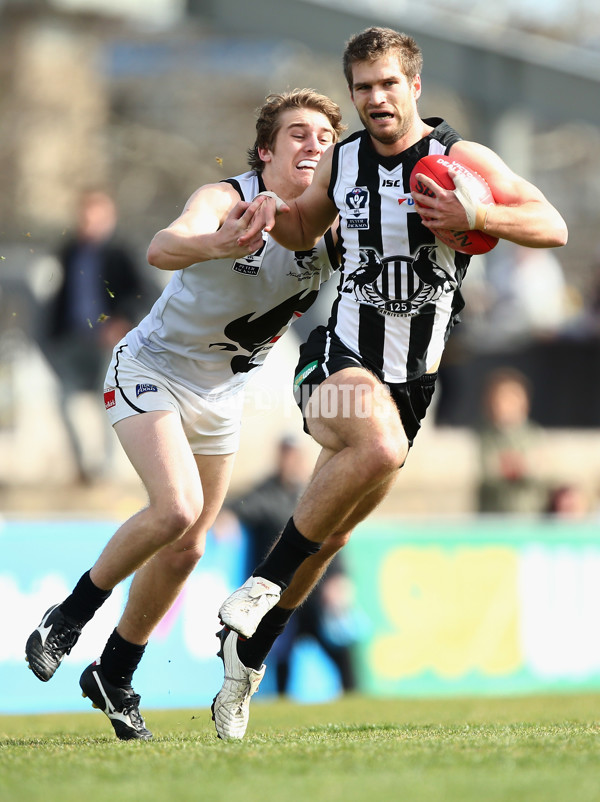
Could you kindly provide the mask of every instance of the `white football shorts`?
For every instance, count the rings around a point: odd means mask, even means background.
[[[230,395],[215,400],[203,398],[180,384],[149,368],[131,355],[124,339],[114,348],[112,359],[106,374],[104,389],[104,403],[111,425],[130,416],[152,411],[172,411],[180,416],[183,428],[193,453],[204,455],[218,455],[236,453],[239,447],[244,391],[243,387]]]

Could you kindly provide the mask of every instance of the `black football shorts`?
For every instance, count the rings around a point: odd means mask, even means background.
[[[299,361],[295,371],[294,388],[295,399],[303,414],[305,431],[308,431],[306,420],[306,405],[314,390],[329,376],[345,368],[358,367],[367,370],[379,379],[388,390],[398,410],[410,447],[419,430],[434,393],[438,373],[428,373],[408,382],[393,384],[385,381],[382,372],[370,365],[343,344],[336,335],[323,326],[319,326],[311,332],[305,344],[301,345]]]

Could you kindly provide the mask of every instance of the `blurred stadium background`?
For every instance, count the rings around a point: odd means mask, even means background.
[[[145,264],[145,249],[154,233],[173,219],[196,186],[244,171],[246,148],[254,141],[254,110],[269,92],[309,85],[338,101],[351,131],[357,123],[342,77],[340,55],[346,38],[369,24],[389,25],[413,34],[423,47],[425,62],[421,115],[445,116],[462,134],[494,147],[516,170],[540,186],[565,215],[571,239],[551,265],[532,266],[527,283],[516,275],[517,254],[502,243],[489,257],[474,259],[465,286],[467,309],[446,353],[437,401],[397,486],[375,516],[360,529],[348,552],[359,603],[369,623],[357,652],[363,689],[375,693],[497,692],[600,687],[600,655],[591,642],[600,607],[596,585],[600,539],[596,537],[600,481],[600,13],[596,0],[500,0],[492,5],[475,0],[360,0],[35,0],[0,0],[0,487],[0,601],[18,613],[0,659],[3,682],[0,712],[67,708],[80,663],[65,671],[56,690],[40,687],[21,667],[22,645],[44,605],[63,595],[100,549],[118,522],[134,512],[145,500],[137,478],[116,448],[107,477],[88,486],[78,485],[58,409],[57,381],[38,347],[45,306],[56,285],[56,249],[72,229],[78,193],[92,186],[108,187],[117,201],[120,233],[135,248],[141,269],[159,292],[164,277]],[[519,367],[533,387],[532,416],[547,432],[540,472],[550,484],[575,483],[586,497],[586,513],[580,521],[484,520],[475,514],[478,462],[476,433],[484,377],[492,367]],[[201,578],[225,588],[238,582],[240,543],[215,544],[182,602],[180,618],[165,627],[147,668],[146,704],[204,704],[218,685],[212,642],[203,638]],[[270,470],[277,439],[302,428],[289,391],[298,341],[291,336],[280,341],[258,383],[252,382],[232,493],[240,492]],[[335,683],[321,683],[328,670],[307,653],[297,698],[323,698],[336,691]],[[91,453],[102,446],[102,412],[97,398],[83,396],[77,412]],[[305,328],[326,312],[329,296],[325,292]],[[303,437],[308,456],[316,453],[312,442]],[[186,695],[174,694],[186,675]]]

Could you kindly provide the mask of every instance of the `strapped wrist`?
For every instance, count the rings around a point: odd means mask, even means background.
[[[489,205],[479,203],[476,209],[474,230],[480,230],[485,231],[487,226],[487,220],[489,208]]]
[[[459,173],[452,178],[455,186],[454,194],[461,204],[465,212],[469,230],[473,230],[480,229],[484,222],[485,210],[485,206],[479,202],[478,198],[472,194],[473,185],[465,176]]]
[[[255,198],[262,196],[273,198],[275,201],[276,208],[276,212],[280,212],[282,207],[285,205],[284,201],[275,193],[271,191],[266,190],[258,193]]]

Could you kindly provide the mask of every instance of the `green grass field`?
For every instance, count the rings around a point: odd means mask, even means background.
[[[449,802],[599,802],[600,789],[600,695],[497,699],[385,700],[354,696],[324,705],[305,706],[283,701],[254,701],[249,731],[244,742],[221,742],[216,738],[208,710],[144,711],[147,724],[156,733],[153,742],[119,743],[102,713],[0,717],[0,801],[5,802],[127,802],[137,800],[177,802],[191,800],[257,802],[267,800],[308,800],[314,802],[399,800]]]

